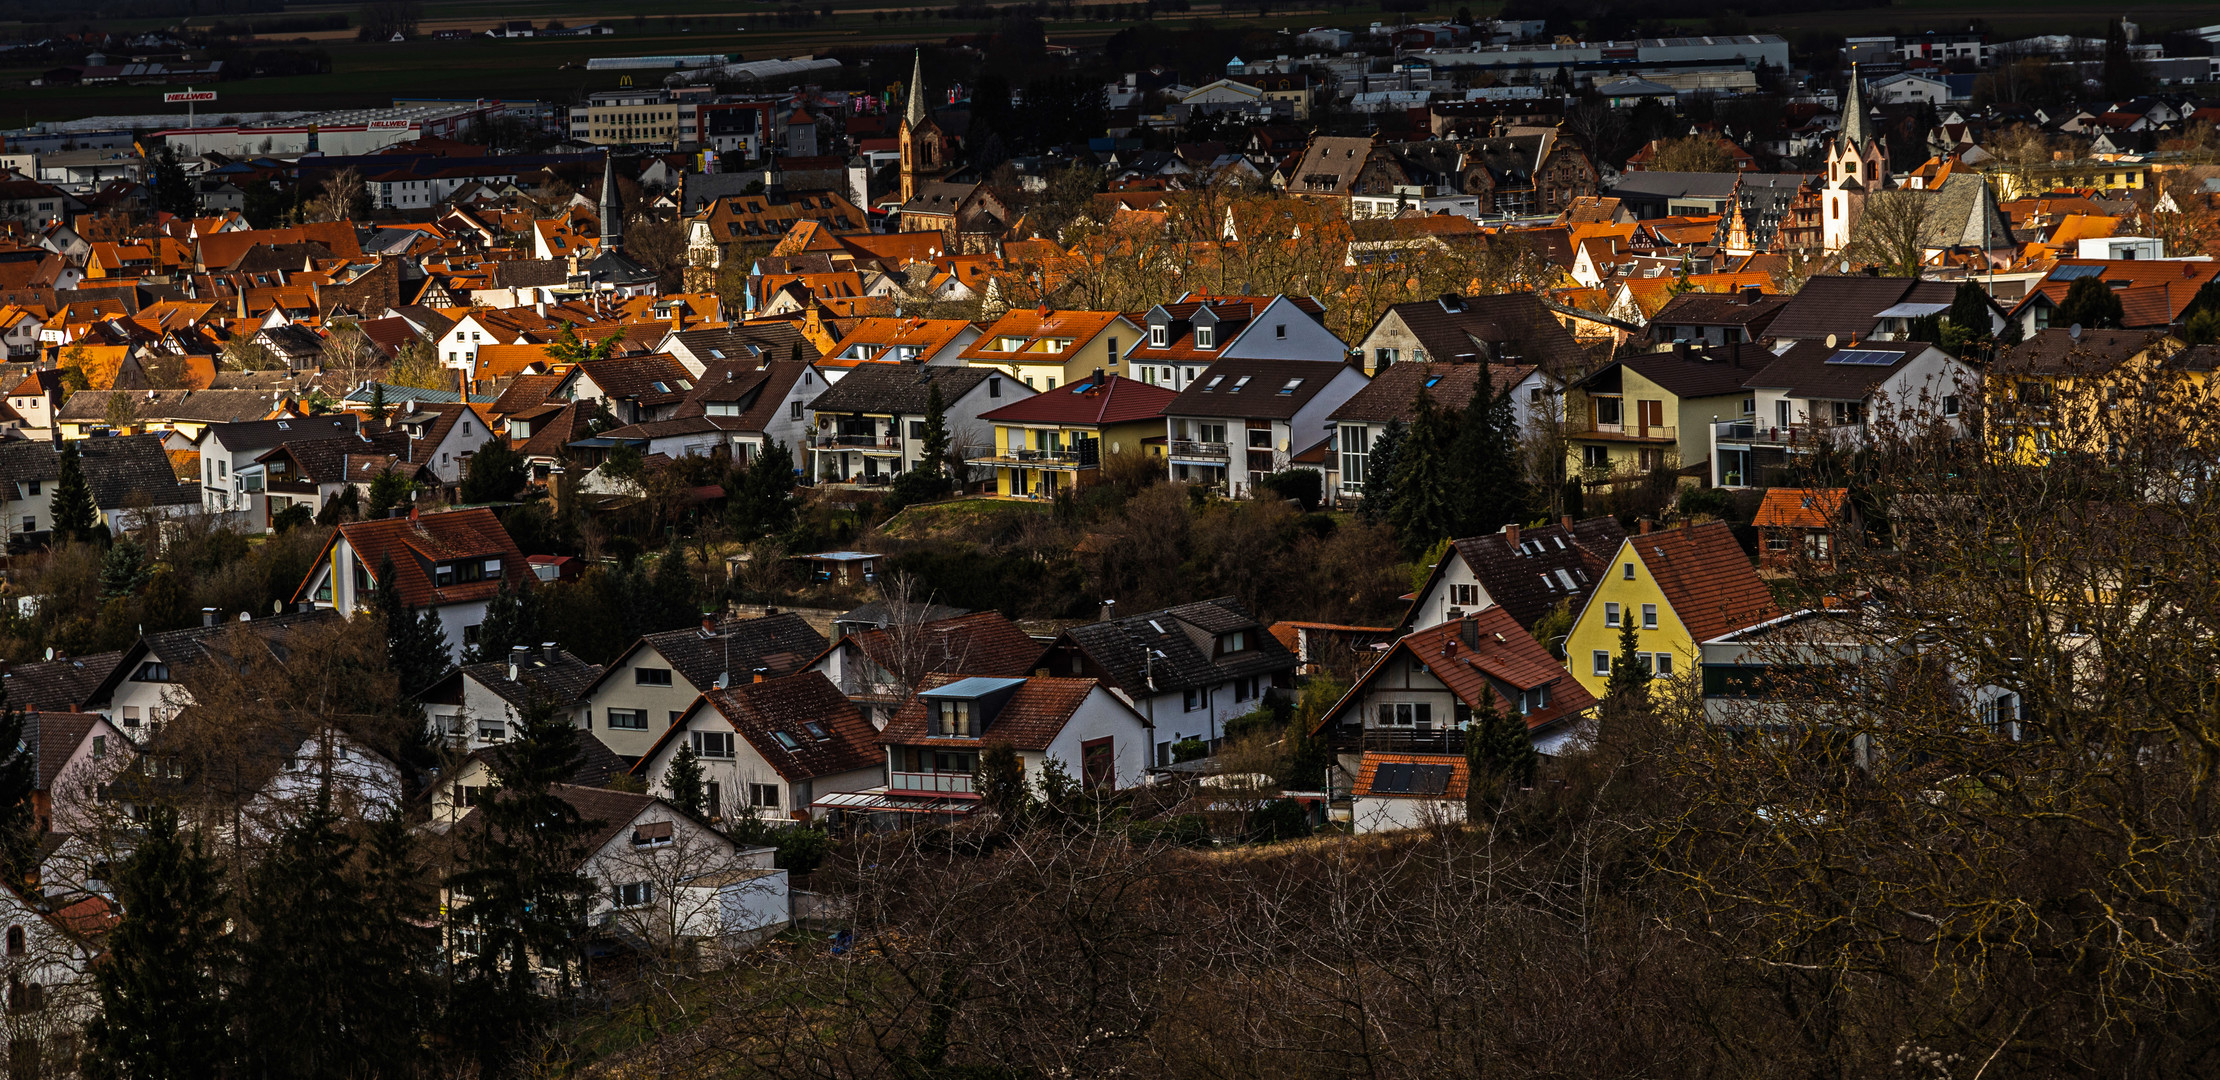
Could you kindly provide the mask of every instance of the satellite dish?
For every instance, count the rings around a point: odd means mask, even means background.
[[[2068,331],[2070,339],[2077,342],[2083,334],[2083,326],[2077,322],[2071,325]]]
[[[282,600],[273,598],[272,605],[273,614],[282,614],[284,605]]]
[[[1830,334],[1825,338],[1825,343],[1828,348],[1833,348],[1837,347],[1838,341],[1837,335]]]
[[[55,649],[51,646],[45,649],[45,659],[48,661],[52,661],[55,657]]]

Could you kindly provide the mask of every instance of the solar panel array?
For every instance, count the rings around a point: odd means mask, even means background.
[[[1445,792],[1453,771],[1453,766],[1409,763],[1383,763],[1377,767],[1372,788],[1376,794],[1441,795]]]
[[[2058,281],[2069,281],[2100,275],[2106,268],[2101,265],[2069,265],[2057,267],[2049,276],[2047,280]]]
[[[1835,353],[1826,360],[1826,364],[1873,366],[1884,366],[1895,363],[1903,354],[1891,351],[1859,350],[1843,350]]]

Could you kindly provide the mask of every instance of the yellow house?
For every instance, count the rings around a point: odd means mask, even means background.
[[[2145,399],[2145,391],[2180,379],[2201,390],[2207,382],[2210,364],[2198,363],[2210,349],[2186,349],[2180,340],[2157,330],[2051,328],[2042,330],[2001,354],[1985,373],[1986,436],[1991,453],[2029,465],[2043,463],[2054,454],[2075,449],[2101,453],[2109,437],[2107,416],[2121,404]]]
[[[981,419],[994,425],[992,456],[974,463],[994,467],[998,495],[1018,497],[1047,497],[1095,483],[1106,455],[1164,453],[1162,411],[1178,394],[1171,389],[1097,371],[1078,382],[1028,397],[985,413]]]
[[[1077,382],[1097,371],[1112,375],[1124,375],[1125,352],[1133,347],[1146,331],[1116,312],[1057,310],[1044,307],[1007,311],[959,356],[962,363],[975,367],[990,367],[1002,370],[1038,391],[1048,391]]]
[[[1655,678],[1694,677],[1699,671],[1701,642],[1779,616],[1773,597],[1724,521],[1639,532],[1623,542],[1597,582],[1565,643],[1567,664],[1576,680],[1600,700],[1618,655],[1623,624],[1630,620],[1636,629],[1637,650],[1644,668]]]
[[[1635,355],[1612,363],[1567,387],[1564,396],[1569,471],[1591,483],[1665,467],[1677,468],[1710,458],[1710,423],[1744,418],[1754,413],[1755,394],[1745,385],[1775,358],[1759,346],[1745,343],[1695,351],[1672,351]]]

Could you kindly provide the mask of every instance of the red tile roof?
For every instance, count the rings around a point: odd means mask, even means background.
[[[1099,683],[1091,678],[1028,677],[987,721],[979,738],[938,738],[929,736],[927,692],[967,676],[937,674],[925,677],[917,693],[890,720],[879,741],[891,745],[979,747],[1005,741],[1017,750],[1045,751]]]
[[[1676,616],[1698,643],[1782,615],[1775,601],[1725,522],[1709,522],[1629,537],[1627,542],[1651,573]]]
[[[1469,777],[1468,765],[1462,755],[1442,755],[1366,752],[1362,758],[1358,775],[1353,786],[1352,794],[1356,797],[1418,797],[1458,802],[1465,799]],[[1449,779],[1440,795],[1415,796],[1409,792],[1376,792],[1374,786],[1379,768],[1383,764],[1447,765],[1452,770]]]
[[[1846,499],[1847,488],[1811,489],[1773,488],[1766,491],[1763,501],[1753,520],[1754,526],[1792,528],[1828,528]]]
[[[387,558],[392,560],[404,603],[416,607],[489,599],[500,583],[494,579],[436,588],[430,569],[437,562],[469,558],[501,558],[502,576],[514,588],[526,588],[532,577],[520,549],[490,509],[477,508],[421,515],[416,518],[353,522],[336,526],[318,565],[329,561],[336,541],[343,536],[375,576]],[[313,568],[295,595],[296,601],[303,597],[317,572]]]
[[[857,707],[822,672],[806,671],[797,674],[704,691],[701,703],[715,710],[784,780],[798,781],[871,767],[885,761],[876,733]],[[632,771],[641,776],[667,743],[690,727],[684,723],[672,725]],[[822,739],[804,725],[815,723],[826,733]],[[777,736],[782,734],[793,743],[791,748]]]
[[[1099,381],[1092,378],[1023,399],[982,414],[983,420],[1028,423],[1053,423],[1103,426],[1159,417],[1178,392],[1111,373]]]
[[[1363,675],[1338,704],[1320,717],[1315,728],[1320,731],[1343,720],[1347,709],[1362,704],[1374,677],[1391,666],[1386,662],[1398,652],[1407,652],[1467,705],[1476,708],[1489,705],[1502,712],[1517,708],[1516,692],[1548,687],[1548,704],[1524,717],[1531,732],[1577,717],[1597,704],[1593,696],[1501,606],[1494,606],[1462,619],[1417,631],[1401,639]]]

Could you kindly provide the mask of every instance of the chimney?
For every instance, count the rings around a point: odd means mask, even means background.
[[[769,668],[765,667],[758,667],[753,669],[752,676],[753,683],[763,683],[768,677]]]
[[[1467,649],[1478,649],[1478,629],[1476,619],[1468,617],[1460,621],[1460,638]]]
[[[417,506],[412,503],[408,508],[407,517],[409,521],[417,521],[419,518],[419,510]]]
[[[1570,514],[1561,516],[1560,525],[1568,531],[1573,528],[1575,519]]]
[[[1742,302],[1747,305],[1755,305],[1762,297],[1762,289],[1752,286],[1742,289]]]
[[[545,660],[551,664],[557,661],[559,648],[557,642],[549,641],[540,643],[539,649]]]
[[[507,680],[514,682],[519,679],[521,665],[528,659],[531,651],[528,646],[518,645],[510,648],[507,670]]]
[[[1643,518],[1638,520],[1637,524],[1638,528],[1638,535],[1648,535],[1651,531],[1653,522],[1649,519]]]
[[[1111,599],[1105,599],[1101,603],[1098,621],[1106,622],[1115,618],[1116,601]]]
[[[1509,546],[1514,549],[1519,548],[1521,537],[1521,526],[1515,522],[1504,525],[1501,531],[1505,536]]]
[[[715,637],[717,633],[716,619],[714,615],[705,613],[702,617],[701,624],[701,631],[704,637]]]
[[[1103,368],[1098,367],[1092,370],[1091,382],[1099,389],[1105,380],[1105,372]]]
[[[218,624],[218,609],[214,607],[205,607],[201,609],[203,627],[212,627]]]

